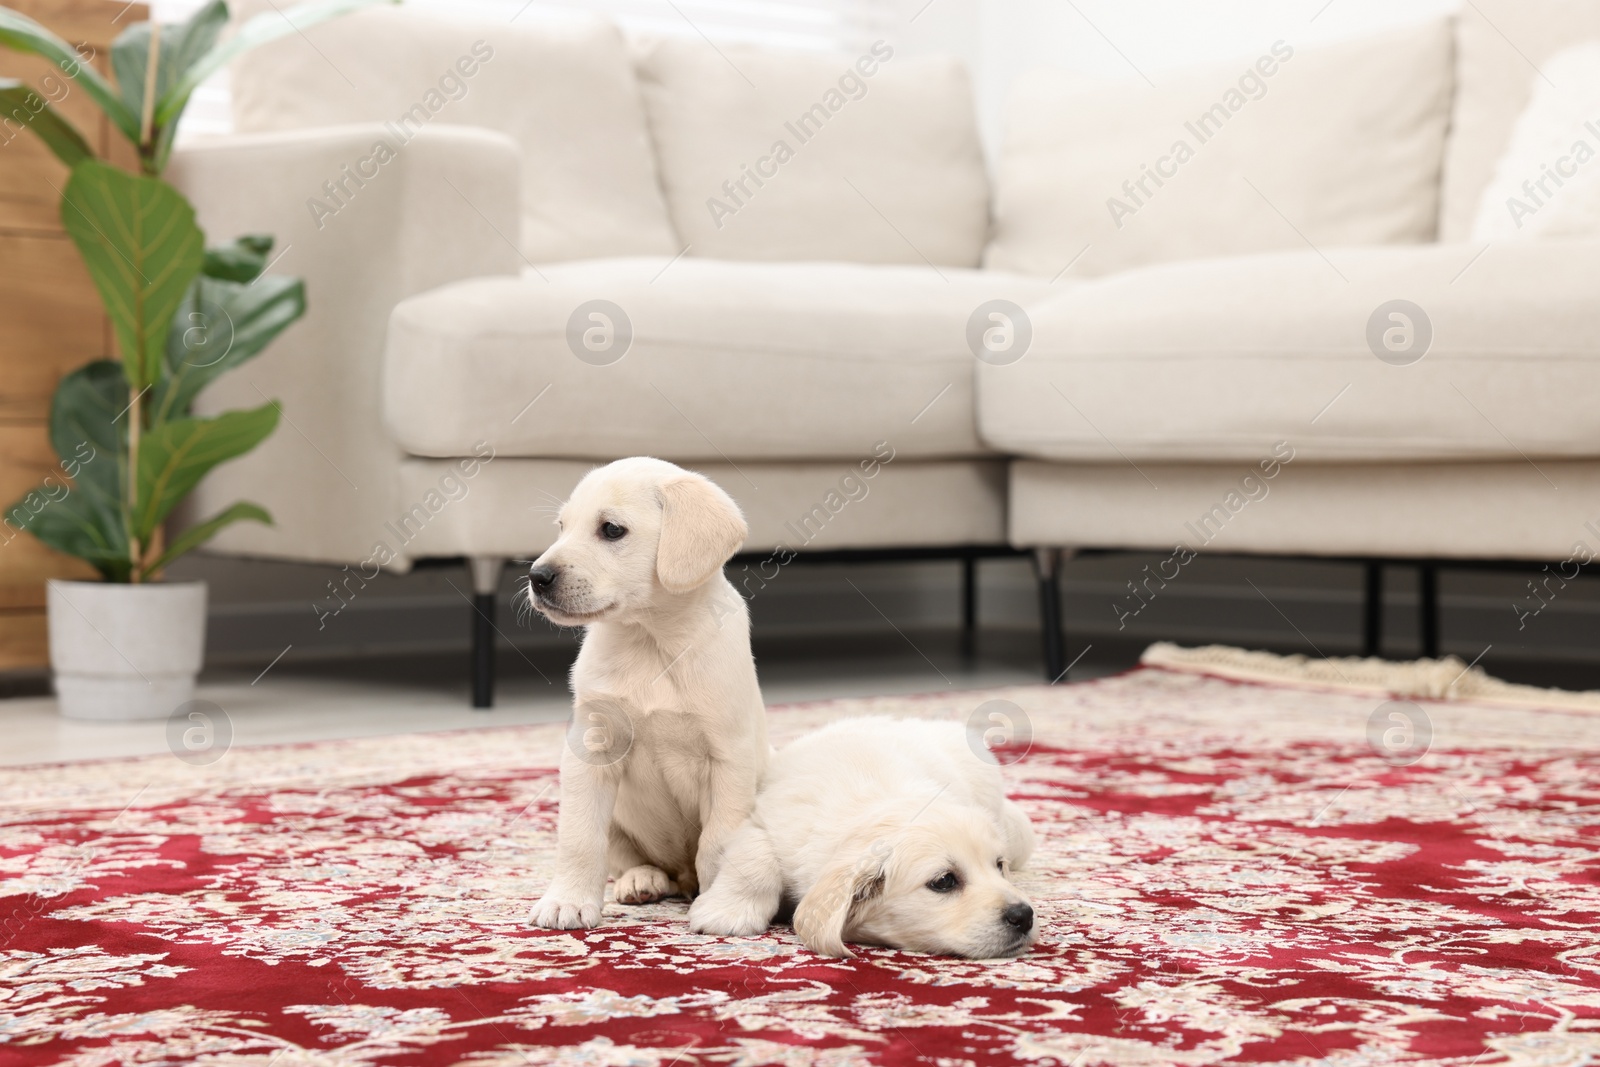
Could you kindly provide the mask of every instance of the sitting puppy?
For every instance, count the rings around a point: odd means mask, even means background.
[[[620,460],[587,473],[559,513],[560,537],[531,567],[527,591],[533,607],[557,624],[587,627],[571,677],[575,700],[574,721],[561,762],[556,873],[532,920],[545,928],[592,928],[599,922],[608,869],[621,903],[644,903],[711,884],[727,842],[749,813],[769,751],[763,703],[750,650],[746,604],[722,574],[722,566],[742,545],[748,529],[736,504],[709,479],[663,461],[643,457]]]
[[[794,904],[794,929],[807,948],[824,955],[849,956],[845,940],[980,959],[1024,953],[1037,936],[1031,904],[1008,880],[1009,871],[1022,866],[1033,850],[1033,831],[1020,808],[1004,797],[998,766],[976,737],[973,748],[962,723],[873,717],[839,721],[796,740],[773,757],[752,814],[730,843],[719,879],[690,906],[690,929],[702,933],[749,936],[765,930],[784,904]]]

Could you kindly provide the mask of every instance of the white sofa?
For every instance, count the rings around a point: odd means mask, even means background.
[[[1585,491],[1600,480],[1600,433],[1585,415],[1598,347],[1591,287],[1600,242],[1468,243],[1472,219],[1531,85],[1528,67],[1576,35],[1600,38],[1600,16],[1569,3],[1481,0],[1465,14],[1318,51],[1279,42],[1259,56],[1145,84],[1090,88],[1044,72],[1019,85],[993,181],[985,172],[966,74],[954,60],[900,56],[889,43],[837,58],[684,41],[630,42],[601,19],[487,25],[382,8],[284,39],[235,65],[236,136],[182,147],[171,168],[213,235],[269,231],[310,291],[311,312],[267,354],[203,398],[210,410],[279,398],[287,425],[256,453],[216,471],[196,495],[199,510],[245,495],[273,511],[277,525],[230,527],[215,551],[403,570],[422,559],[466,557],[474,562],[481,666],[501,560],[535,555],[553,540],[550,509],[594,462],[646,452],[704,469],[738,499],[751,521],[750,551],[775,553],[740,573],[751,592],[793,551],[863,549],[1031,549],[1042,571],[1048,673],[1061,673],[1054,572],[1063,549],[1133,548],[1393,559],[1565,559],[1583,524]],[[1395,353],[1368,342],[1398,322],[1414,347]],[[1387,317],[1395,299],[1422,308],[1403,321]]]

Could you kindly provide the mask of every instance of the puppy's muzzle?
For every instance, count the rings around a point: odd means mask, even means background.
[[[562,572],[556,567],[546,562],[531,567],[528,580],[531,601],[536,608],[553,610],[564,614],[567,610],[561,601],[566,585],[561,582]]]

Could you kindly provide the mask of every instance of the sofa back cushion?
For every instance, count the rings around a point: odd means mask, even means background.
[[[1444,175],[1440,238],[1449,241],[1469,240],[1481,199],[1511,141],[1513,128],[1532,98],[1535,83],[1550,81],[1539,69],[1553,54],[1583,41],[1600,39],[1600,7],[1591,0],[1475,0],[1464,5],[1457,22],[1457,89]]]
[[[532,263],[618,255],[672,254],[678,247],[660,194],[641,102],[627,47],[618,29],[598,17],[542,18],[530,11],[511,23],[431,15],[397,6],[362,11],[280,39],[236,61],[232,81],[235,127],[242,133],[364,122],[390,123],[389,151],[400,151],[415,129],[438,122],[486,127],[509,135],[522,147],[522,254]],[[273,8],[262,2],[245,6],[245,15]]]
[[[1439,176],[1451,94],[1451,25],[1437,19],[1358,41],[1308,50],[1280,41],[1249,58],[1158,76],[1156,83],[1089,84],[1059,71],[1040,70],[1021,77],[1009,103],[1007,130],[996,177],[996,233],[985,260],[993,268],[1054,277],[1071,263],[1073,276],[1097,275],[1162,261],[1301,248],[1428,241],[1436,231]]]
[[[1595,162],[1600,144],[1600,40],[1591,40],[1556,53],[1540,65],[1547,80],[1536,80],[1530,103],[1515,122],[1506,148],[1481,199],[1469,238],[1473,243],[1548,238],[1600,238],[1600,165]]]
[[[638,69],[664,189],[675,228],[693,255],[742,260],[808,260],[977,266],[988,226],[988,189],[968,73],[956,59],[901,57],[884,41],[858,56],[773,50],[684,39],[650,42],[639,52]]]

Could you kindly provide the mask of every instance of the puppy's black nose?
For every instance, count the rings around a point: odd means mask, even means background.
[[[1014,928],[1020,933],[1026,933],[1031,930],[1034,918],[1034,911],[1028,903],[1017,903],[1007,906],[1003,911],[1001,917],[1005,924]]]
[[[538,594],[548,593],[554,585],[557,579],[557,571],[547,564],[532,567],[529,575],[530,583],[534,592]]]

